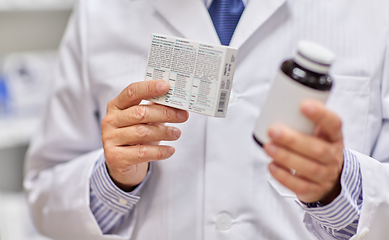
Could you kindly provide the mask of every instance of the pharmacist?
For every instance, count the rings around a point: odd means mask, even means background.
[[[36,226],[44,234],[55,239],[132,239],[136,240],[299,239],[386,239],[389,234],[389,166],[386,162],[389,158],[389,40],[389,2],[384,0],[369,1],[355,0],[320,1],[282,0],[252,0],[243,2],[188,0],[105,1],[101,0],[81,0],[77,5],[63,40],[51,98],[42,124],[28,151],[25,184],[29,206]],[[164,81],[143,82],[151,33],[182,37],[212,44],[226,44],[239,49],[232,93],[226,118],[214,118],[157,105],[138,106],[141,100],[167,93],[168,87]],[[316,124],[322,133],[313,137],[306,136],[280,125],[269,129],[273,144],[265,146],[266,152],[252,139],[254,125],[273,79],[282,61],[292,57],[299,39],[311,40],[332,49],[338,56],[331,71],[335,83],[326,107],[313,101],[306,101],[302,106],[303,113]],[[236,24],[242,11],[235,32],[227,27]],[[296,169],[296,175],[289,173],[288,168]],[[232,5],[234,10],[225,10]],[[231,12],[232,18],[225,17]]]

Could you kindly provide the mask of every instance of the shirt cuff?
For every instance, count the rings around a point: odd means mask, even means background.
[[[338,197],[333,200],[330,204],[323,206],[319,202],[313,203],[305,203],[300,201],[300,206],[312,216],[321,226],[337,230],[343,229],[345,228],[354,222],[359,218],[362,205],[362,177],[359,163],[354,154],[347,149],[344,149],[344,163],[341,178],[341,187],[342,189]]]
[[[152,164],[149,165],[149,169],[147,174],[141,184],[140,184],[131,192],[125,192],[116,186],[109,175],[105,163],[105,159],[103,155],[100,160],[97,162],[91,178],[91,193],[101,202],[107,207],[111,210],[123,214],[125,214],[131,211],[140,199],[140,193],[146,183],[150,177],[152,169]]]

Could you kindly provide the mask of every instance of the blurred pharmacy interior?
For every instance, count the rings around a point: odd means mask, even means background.
[[[76,0],[0,0],[0,240],[43,240],[48,239],[38,234],[33,225],[28,214],[24,196],[22,189],[24,156],[30,139],[37,127],[48,95],[48,91],[52,77],[52,72],[57,56],[57,50],[73,5]]]

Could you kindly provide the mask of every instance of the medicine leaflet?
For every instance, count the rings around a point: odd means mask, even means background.
[[[201,43],[181,38],[153,34],[148,59],[148,63],[145,80],[162,79],[167,80],[170,85],[169,91],[166,95],[148,100],[153,102],[173,107],[216,117],[225,117],[234,74],[236,58],[238,50],[231,47],[206,44]]]

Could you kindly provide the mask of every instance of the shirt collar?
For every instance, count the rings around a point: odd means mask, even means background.
[[[204,0],[205,4],[209,10],[209,8],[213,0]],[[250,0],[242,0],[242,1],[245,7],[246,5],[247,7],[247,5],[249,1]]]

